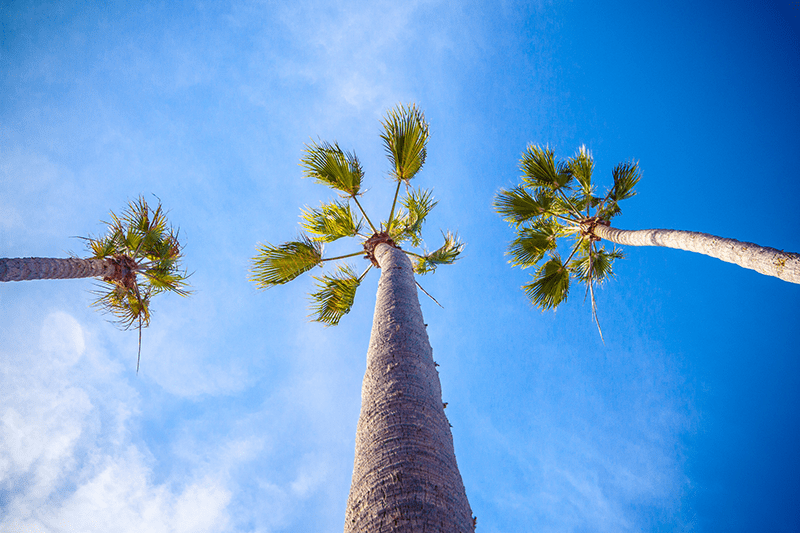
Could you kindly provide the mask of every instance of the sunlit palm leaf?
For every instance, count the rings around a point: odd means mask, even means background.
[[[354,270],[348,264],[340,267],[333,276],[313,277],[318,283],[319,290],[310,295],[312,303],[311,307],[313,320],[332,326],[337,325],[342,317],[349,312],[352,307],[357,289],[360,281]]]
[[[527,295],[535,305],[544,310],[557,307],[562,301],[566,299],[569,291],[570,272],[562,263],[560,258],[557,254],[541,266],[533,276],[533,281],[523,286]]]
[[[524,153],[520,163],[520,167],[524,174],[523,181],[535,187],[541,187],[554,190],[567,186],[571,178],[568,168],[562,163],[557,163],[553,153],[549,148],[545,148],[535,145],[529,145]]]
[[[258,248],[258,254],[253,259],[251,270],[251,280],[260,288],[266,289],[276,285],[286,283],[321,263],[322,259],[322,244],[301,235],[301,240],[289,242],[278,246],[268,244],[262,245]]]
[[[465,245],[460,242],[457,234],[448,231],[442,233],[445,241],[443,245],[438,249],[418,259],[414,265],[414,269],[417,274],[425,274],[434,272],[439,265],[446,264],[451,264],[457,260]]]
[[[593,187],[591,181],[593,169],[593,160],[591,154],[585,146],[581,146],[578,153],[568,161],[568,166],[570,173],[574,176],[581,187],[581,191],[587,196],[591,196]]]
[[[401,105],[389,112],[382,124],[385,131],[380,135],[384,142],[385,149],[393,168],[392,172],[395,179],[399,181],[407,181],[413,178],[422,167],[426,158],[426,146],[429,135],[429,128],[422,111],[412,104],[409,108]]]
[[[349,204],[336,201],[327,204],[322,204],[320,209],[308,208],[302,210],[301,217],[304,221],[301,225],[307,232],[316,235],[315,240],[326,242],[332,242],[343,237],[350,237],[355,235],[361,230],[361,220],[356,221]]]
[[[557,238],[563,234],[562,228],[556,222],[551,222],[532,227],[521,229],[516,239],[511,242],[508,253],[512,256],[511,264],[525,268],[533,266],[541,260],[547,251],[556,249],[557,243]]]
[[[359,193],[363,176],[361,165],[355,154],[345,152],[336,144],[323,143],[318,144],[313,141],[311,145],[307,145],[300,163],[304,169],[305,177],[310,177],[337,190],[344,192],[351,197]]]
[[[113,281],[104,281],[100,285],[101,289],[94,291],[99,297],[92,304],[115,317],[114,323],[121,329],[127,330],[139,325],[140,319],[142,327],[148,327],[150,320],[150,314],[149,307],[151,294],[148,285],[138,285],[138,297],[136,290],[129,289]]]
[[[615,248],[610,252],[593,244],[594,245],[587,245],[581,253],[570,265],[570,269],[575,273],[577,278],[582,282],[600,283],[614,276],[613,269],[613,264],[614,260],[623,258],[623,254],[621,250]]]
[[[634,188],[641,177],[638,167],[638,163],[634,162],[625,162],[618,165],[613,169],[613,173],[614,184],[610,196],[611,199],[618,202],[636,195]]]
[[[411,189],[403,200],[402,204],[406,210],[398,218],[397,222],[393,226],[392,238],[397,242],[402,242],[410,239],[414,246],[420,246],[422,241],[421,236],[422,227],[426,217],[437,203],[433,198],[430,190],[421,189],[417,190]]]
[[[553,194],[538,187],[533,195],[524,186],[518,186],[510,190],[501,189],[495,197],[494,204],[495,209],[510,223],[518,225],[533,218],[544,216],[549,212],[552,207],[554,199]]]

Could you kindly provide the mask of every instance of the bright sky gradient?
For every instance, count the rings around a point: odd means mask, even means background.
[[[530,272],[511,268],[504,253],[513,232],[490,207],[496,190],[519,182],[518,157],[529,142],[548,144],[564,158],[585,143],[595,156],[598,182],[605,185],[616,162],[637,158],[643,173],[637,196],[623,203],[617,227],[697,230],[800,252],[798,224],[800,189],[800,9],[797,2],[477,2],[283,2],[235,0],[226,2],[4,2],[0,7],[0,256],[63,256],[85,253],[79,236],[101,234],[103,220],[140,194],[161,199],[185,240],[186,264],[196,293],[189,300],[167,294],[153,300],[153,325],[144,332],[141,372],[135,375],[137,333],[118,331],[92,308],[91,280],[8,283],[0,285],[0,532],[303,532],[341,531],[353,462],[354,439],[378,274],[372,272],[340,326],[330,329],[306,320],[310,276],[262,293],[246,280],[257,242],[282,242],[296,237],[300,207],[333,198],[325,187],[302,179],[298,162],[305,142],[322,138],[357,152],[366,170],[365,208],[377,218],[387,216],[393,190],[379,137],[379,119],[397,103],[418,102],[431,124],[428,160],[416,185],[433,188],[438,202],[425,231],[430,247],[438,246],[440,229],[455,229],[468,244],[461,261],[419,281],[445,308],[421,298],[453,428],[457,458],[480,532],[800,531],[800,287],[709,258],[670,249],[628,248],[614,279],[597,294],[605,344],[601,343],[580,287],[557,313],[534,310],[520,289]]]

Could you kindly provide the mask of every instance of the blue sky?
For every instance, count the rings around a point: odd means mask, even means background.
[[[417,185],[432,188],[439,204],[430,217],[425,236],[433,247],[441,229],[455,229],[468,244],[460,262],[420,281],[445,309],[421,297],[467,493],[481,532],[794,531],[800,529],[800,357],[800,287],[676,249],[627,248],[613,280],[597,294],[605,344],[601,343],[580,288],[556,313],[534,310],[520,289],[530,272],[511,268],[504,253],[513,232],[490,207],[496,190],[519,182],[518,157],[529,142],[546,144],[567,158],[583,143],[594,153],[600,184],[618,161],[638,159],[644,177],[615,224],[626,229],[660,227],[701,231],[800,252],[797,226],[800,156],[800,12],[796,2],[674,2],[656,7],[639,2],[356,2],[352,3],[235,1],[211,3],[4,3],[0,9],[0,254],[5,257],[83,255],[81,236],[102,234],[102,221],[141,194],[160,198],[183,236],[195,294],[187,300],[167,295],[154,300],[152,326],[144,332],[141,372],[136,376],[136,333],[118,331],[91,307],[91,280],[8,283],[0,287],[0,529],[31,531],[275,532],[337,531],[343,524],[377,274],[367,277],[350,312],[335,329],[306,321],[310,278],[261,292],[246,280],[256,243],[290,241],[298,232],[299,208],[331,199],[330,191],[301,177],[300,158],[304,144],[320,138],[357,152],[365,167],[367,212],[386,217],[393,193],[378,133],[385,110],[405,101],[422,106],[433,130],[427,160]]]

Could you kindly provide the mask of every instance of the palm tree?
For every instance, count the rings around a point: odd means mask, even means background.
[[[617,244],[640,246],[662,246],[700,253],[794,283],[800,283],[800,254],[787,252],[703,233],[677,230],[651,229],[634,231],[617,229],[610,226],[611,219],[621,213],[619,202],[635,195],[634,187],[641,178],[637,162],[623,162],[612,170],[613,186],[602,196],[595,196],[595,187],[592,182],[593,160],[590,152],[582,145],[575,157],[559,162],[549,148],[530,145],[521,158],[522,183],[511,189],[500,189],[494,203],[496,209],[518,232],[508,248],[512,264],[523,268],[538,266],[532,281],[522,287],[534,304],[543,309],[555,308],[567,298],[572,275],[585,284],[591,297],[593,314],[596,320],[594,286],[613,276],[613,261],[622,257],[622,251],[614,247],[607,251],[599,242],[604,240]],[[573,238],[567,259],[562,261],[557,241],[564,237]]]
[[[86,238],[88,248],[92,255],[88,258],[0,258],[0,281],[23,281],[27,280],[81,278],[93,277],[101,280],[100,290],[95,291],[98,297],[94,304],[115,317],[115,323],[123,330],[139,327],[139,355],[136,360],[138,373],[141,350],[141,329],[150,323],[150,301],[153,296],[164,291],[174,292],[182,296],[188,295],[187,273],[180,270],[182,251],[178,238],[178,231],[169,226],[164,212],[160,204],[153,210],[141,196],[137,201],[131,202],[120,218],[112,212],[107,234],[98,238]]]
[[[444,232],[444,244],[433,252],[402,250],[400,244],[422,247],[421,229],[426,216],[436,204],[429,190],[413,189],[409,183],[424,165],[429,128],[423,114],[415,105],[397,107],[386,115],[381,136],[392,168],[391,175],[397,184],[388,219],[375,226],[359,203],[363,171],[355,154],[343,151],[337,144],[313,143],[306,148],[302,163],[305,175],[338,191],[341,198],[301,211],[303,234],[296,240],[281,245],[261,244],[252,265],[252,280],[262,289],[291,281],[302,273],[331,261],[362,255],[371,262],[360,276],[351,265],[338,266],[333,274],[314,277],[319,287],[311,295],[313,320],[335,326],[352,307],[357,288],[373,265],[381,272],[363,387],[361,412],[357,428],[354,468],[344,527],[346,532],[389,531],[473,532],[473,518],[455,458],[451,430],[444,411],[439,380],[418,299],[414,274],[432,273],[439,265],[454,263],[463,247],[454,233]],[[324,244],[343,237],[355,237],[362,243],[358,251],[336,257],[323,257]],[[404,188],[404,194],[398,205],[399,192]]]

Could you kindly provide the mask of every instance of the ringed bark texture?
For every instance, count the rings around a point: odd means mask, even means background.
[[[788,282],[800,284],[800,254],[760,246],[752,243],[723,238],[703,233],[678,230],[653,229],[645,230],[622,230],[597,224],[594,228],[594,234],[601,238],[618,244],[640,246],[662,246],[700,253],[753,270],[766,275],[777,277]]]
[[[57,258],[29,258],[0,258],[0,282],[45,279],[60,279],[97,277],[101,278],[113,276],[115,269],[113,262],[103,259]]]
[[[418,299],[411,262],[402,251],[385,244],[379,244],[374,250],[381,272],[363,387],[361,412],[357,428],[354,468],[344,527],[346,533],[426,532],[431,533],[465,533],[474,531],[472,513],[456,462],[450,425],[444,413],[440,384]]]

